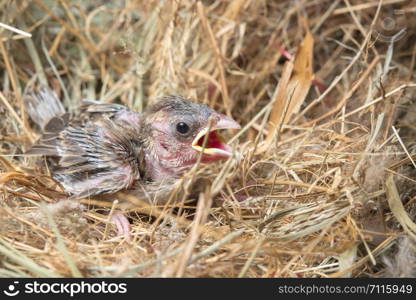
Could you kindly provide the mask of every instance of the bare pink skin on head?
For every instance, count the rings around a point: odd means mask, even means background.
[[[240,125],[227,116],[218,113],[204,105],[176,100],[180,103],[173,102],[172,105],[160,110],[149,118],[148,126],[151,138],[151,149],[146,157],[146,163],[149,169],[150,175],[154,180],[160,180],[168,176],[178,177],[194,165],[197,161],[200,155],[202,155],[201,162],[206,163],[210,163],[227,159],[232,155],[232,148],[224,142],[224,140],[218,131],[224,129],[239,129]],[[207,135],[205,148],[203,148],[203,144]]]

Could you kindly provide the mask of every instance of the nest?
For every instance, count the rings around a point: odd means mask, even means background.
[[[170,277],[357,277],[414,276],[415,252],[416,231],[415,146],[414,70],[416,60],[414,8],[409,1],[267,1],[238,0],[228,1],[105,1],[44,0],[21,1],[2,0],[1,6],[0,44],[1,86],[0,101],[0,277],[71,277],[75,276]],[[26,90],[36,85],[49,86],[58,94],[68,111],[74,111],[82,99],[98,99],[105,102],[123,104],[139,112],[163,94],[180,94],[206,104],[236,119],[243,127],[241,131],[229,134],[236,154],[226,162],[199,166],[185,175],[177,193],[182,199],[178,204],[154,207],[124,192],[104,201],[85,199],[69,201],[58,184],[41,171],[42,159],[23,155],[39,135],[39,130],[28,119],[22,101]],[[133,240],[129,242],[117,235],[109,217],[121,198],[138,203],[129,213]]]

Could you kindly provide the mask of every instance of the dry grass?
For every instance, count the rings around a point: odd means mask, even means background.
[[[277,1],[232,0],[226,1],[111,1],[45,0],[23,1],[1,0],[1,22],[12,27],[0,26],[0,155],[0,276],[49,277],[91,276],[280,277],[346,277],[415,276],[399,269],[403,263],[393,259],[396,252],[415,258],[409,246],[416,238],[415,149],[414,145],[416,112],[414,107],[416,46],[414,2],[402,0],[366,1],[351,0]],[[198,167],[182,179],[187,205],[151,207],[128,195],[118,194],[113,199],[136,201],[138,208],[131,211],[133,243],[115,236],[115,227],[108,221],[113,202],[85,200],[77,202],[66,201],[59,187],[45,174],[40,173],[36,158],[21,155],[40,134],[28,121],[21,101],[27,87],[46,83],[56,91],[71,112],[83,98],[121,103],[139,111],[162,94],[181,94],[207,104],[235,118],[244,128],[232,138],[236,151],[235,156],[225,163]],[[398,243],[404,235],[409,241]]]

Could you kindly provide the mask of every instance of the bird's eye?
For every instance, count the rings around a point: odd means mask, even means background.
[[[181,133],[179,134],[184,134],[188,133],[190,129],[189,125],[183,122],[179,122],[178,124],[177,122],[176,128],[177,132]]]

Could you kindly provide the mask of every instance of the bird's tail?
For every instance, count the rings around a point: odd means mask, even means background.
[[[38,93],[34,92],[29,92],[24,98],[24,102],[26,110],[32,120],[44,131],[46,125],[55,117],[59,117],[65,114],[65,110],[62,104],[58,98],[55,92],[47,88],[42,88]]]

